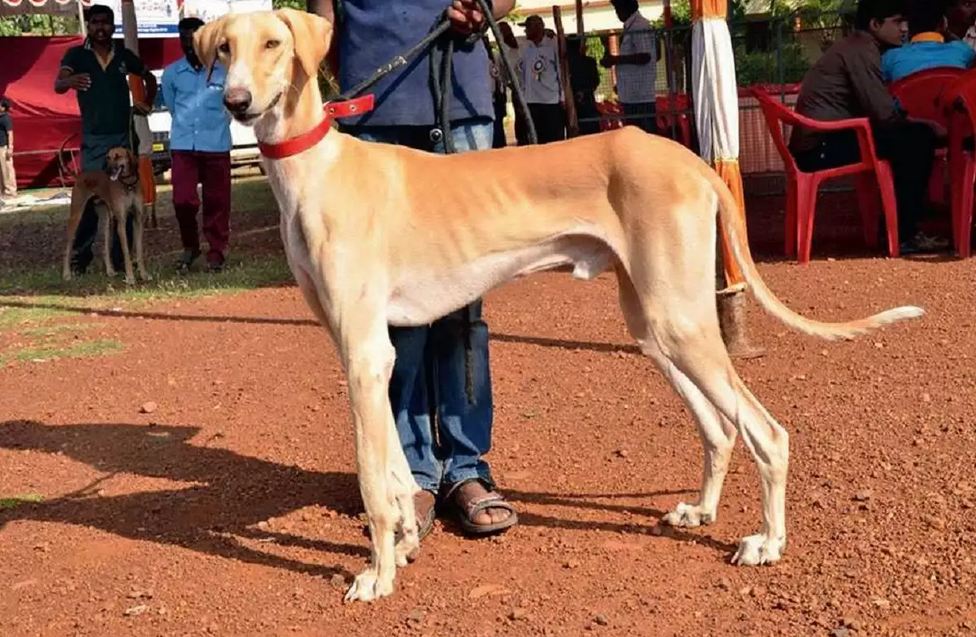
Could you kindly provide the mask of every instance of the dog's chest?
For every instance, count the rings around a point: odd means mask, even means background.
[[[457,265],[444,271],[400,271],[388,299],[387,319],[390,324],[400,326],[425,324],[462,307],[481,297],[489,290],[517,277],[570,264],[574,265],[573,277],[590,280],[606,269],[614,255],[611,249],[596,237],[581,234],[554,237],[550,240],[526,247],[496,253]]]

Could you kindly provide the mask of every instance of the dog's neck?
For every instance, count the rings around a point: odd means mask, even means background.
[[[322,104],[321,93],[315,78],[309,78],[296,62],[293,79],[283,99],[256,122],[254,127],[256,138],[260,143],[273,144],[302,135],[317,126],[325,116]]]

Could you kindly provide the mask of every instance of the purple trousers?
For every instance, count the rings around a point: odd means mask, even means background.
[[[201,204],[196,185],[202,184],[203,233],[209,245],[206,259],[210,263],[222,263],[228,247],[231,188],[229,152],[174,151],[172,157],[173,203],[180,231],[183,248],[187,250],[199,251],[200,247],[197,214]]]

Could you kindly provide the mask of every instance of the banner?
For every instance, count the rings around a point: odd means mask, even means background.
[[[272,0],[183,0],[183,17],[197,17],[206,22],[219,18],[229,13],[243,13],[257,11],[267,11],[272,10]]]
[[[178,37],[178,23],[181,17],[178,0],[133,0],[136,14],[139,38]],[[113,9],[115,18],[115,32],[114,37],[120,39],[124,37],[123,30],[121,0],[102,0],[102,3]]]

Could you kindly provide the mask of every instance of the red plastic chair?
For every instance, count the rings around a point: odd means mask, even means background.
[[[955,250],[959,257],[968,258],[972,253],[971,237],[973,221],[974,203],[974,188],[976,188],[976,152],[973,147],[972,141],[976,127],[976,70],[963,78],[947,92],[946,98],[949,115],[949,147],[948,152],[951,192],[952,229]]]
[[[935,121],[947,127],[948,119],[943,101],[946,91],[967,71],[954,67],[936,67],[911,74],[889,85],[889,91],[899,102],[904,110],[911,116]],[[945,187],[946,149],[939,149],[936,154],[936,158],[929,185],[929,197],[934,201],[945,202]]]
[[[691,122],[688,112],[692,106],[688,94],[680,93],[673,96],[657,96],[656,101],[656,123],[659,134],[674,138],[678,142],[690,148],[692,144],[691,131]]]
[[[826,180],[855,174],[865,242],[872,248],[877,246],[879,220],[878,189],[886,222],[889,256],[899,257],[896,199],[890,163],[877,157],[871,129],[867,118],[861,118],[827,122],[814,120],[798,114],[762,89],[754,87],[750,92],[758,100],[772,137],[786,167],[787,191],[785,249],[787,256],[796,256],[799,263],[804,264],[810,260],[816,204],[819,187]],[[810,172],[801,171],[787,145],[782,125],[801,126],[819,132],[856,131],[862,161],[836,168]]]

